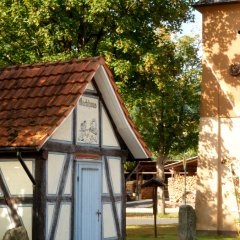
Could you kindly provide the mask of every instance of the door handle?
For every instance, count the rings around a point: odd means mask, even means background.
[[[102,213],[98,210],[96,213],[98,217],[98,223],[99,221],[100,216]]]

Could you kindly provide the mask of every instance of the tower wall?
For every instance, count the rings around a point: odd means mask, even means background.
[[[222,232],[237,231],[238,209],[234,182],[240,174],[236,167],[240,164],[240,75],[234,77],[230,73],[230,65],[240,61],[240,3],[230,4],[203,6],[199,8],[203,15],[203,71],[202,82],[201,111],[201,118],[199,142],[199,156],[196,204],[197,224],[198,230]],[[235,170],[233,175],[233,168]]]

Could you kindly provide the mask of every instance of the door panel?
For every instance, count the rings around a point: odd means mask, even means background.
[[[102,213],[101,206],[101,165],[97,163],[81,163],[77,163],[76,185],[76,200],[75,205],[76,209],[75,214],[76,212],[75,240],[96,240],[101,239],[101,218],[102,220],[101,211]]]

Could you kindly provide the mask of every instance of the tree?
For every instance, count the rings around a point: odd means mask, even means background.
[[[198,35],[194,38],[187,36],[183,36],[179,40],[167,42],[166,50],[162,53],[158,46],[155,52],[146,56],[145,64],[141,67],[145,77],[149,80],[143,85],[137,84],[131,88],[131,96],[128,90],[130,86],[123,86],[126,88],[123,92],[132,116],[136,124],[140,130],[144,138],[147,139],[148,143],[155,155],[164,159],[168,157],[183,153],[191,149],[196,149],[198,138],[199,104],[200,90],[200,77],[201,63],[198,55],[199,47]],[[161,55],[168,54],[168,61],[166,62],[166,58]]]
[[[153,0],[102,0],[100,1],[94,0],[3,0],[0,3],[0,65],[38,62],[76,57],[104,55],[114,71],[116,76],[127,78],[134,74],[136,64],[141,60],[142,55],[156,44],[156,29],[163,28],[170,30],[174,30],[178,29],[182,21],[186,21],[189,17],[188,11],[192,0],[165,0],[161,1]]]
[[[142,85],[128,86],[124,86],[125,91],[124,94],[127,99],[128,109],[131,109],[131,115],[146,142],[154,153],[157,159],[157,169],[159,178],[164,180],[164,172],[163,167],[166,159],[170,157],[192,151],[196,154],[197,151],[198,139],[199,107],[200,95],[200,71],[201,62],[198,54],[199,48],[199,36],[193,38],[188,36],[184,36],[179,39],[171,40],[167,32],[166,41],[155,47],[155,50],[150,54],[146,55],[145,63],[140,66],[144,75],[148,80]],[[162,204],[161,212],[164,212],[164,204]],[[164,51],[163,53],[161,44],[164,44]],[[131,96],[129,93],[128,89],[131,89]],[[167,54],[167,58],[161,55]]]

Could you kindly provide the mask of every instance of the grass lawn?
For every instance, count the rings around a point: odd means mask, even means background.
[[[138,226],[127,226],[127,240],[153,240],[157,238],[154,238],[154,227],[151,225],[140,225]],[[156,239],[167,240],[178,240],[177,231],[177,225],[158,225],[158,238]],[[227,240],[240,239],[240,238],[222,237],[199,236],[198,236],[197,235],[197,240]]]

